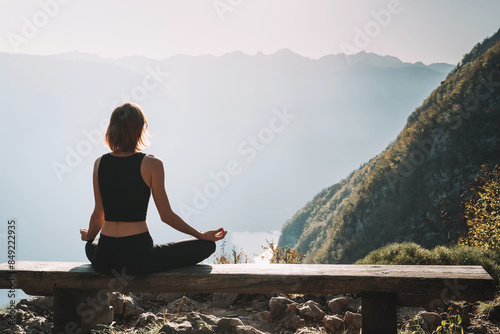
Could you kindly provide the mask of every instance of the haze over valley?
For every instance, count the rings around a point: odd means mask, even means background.
[[[125,101],[137,102],[142,106],[148,118],[152,144],[145,152],[159,156],[165,163],[167,191],[174,209],[199,229],[225,227],[230,233],[227,247],[244,248],[248,255],[259,251],[266,238],[277,241],[281,227],[299,209],[326,186],[334,184],[387,147],[403,127],[411,113],[446,76],[453,66],[448,64],[405,63],[396,58],[362,52],[354,56],[334,55],[311,59],[284,49],[270,55],[235,52],[219,56],[174,56],[161,61],[138,56],[112,59],[81,53],[69,53],[47,56],[0,54],[0,102],[9,122],[1,122],[0,128],[4,141],[0,151],[5,160],[0,167],[0,181],[4,189],[0,196],[0,211],[18,220],[18,259],[35,260],[86,261],[78,230],[86,226],[93,207],[91,176],[94,160],[107,151],[102,142],[102,132],[114,107]],[[184,236],[161,224],[152,199],[147,216],[154,240],[161,243]]]

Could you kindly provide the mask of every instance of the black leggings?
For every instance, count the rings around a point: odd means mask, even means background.
[[[149,232],[145,232],[140,234],[124,237],[111,237],[101,234],[98,242],[88,241],[85,248],[87,257],[96,271],[109,274],[114,270],[120,273],[124,272],[129,275],[137,275],[163,271],[185,266],[194,265],[209,257],[216,250],[215,242],[193,238],[171,243],[155,245]]]

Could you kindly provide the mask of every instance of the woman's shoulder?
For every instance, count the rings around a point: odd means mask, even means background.
[[[158,157],[152,154],[148,153],[141,153],[144,154],[144,159],[153,160],[161,161],[162,160]]]
[[[111,157],[111,153],[109,152],[107,153],[105,153],[98,157],[95,162],[97,163],[102,160],[105,159],[107,159],[110,155]]]
[[[106,155],[105,153],[104,155],[100,156],[95,160],[94,165],[97,166],[98,166],[103,157],[107,156]]]
[[[110,155],[109,151],[108,153],[103,154],[96,159],[93,166],[98,167],[101,161],[107,159]]]
[[[158,167],[163,165],[163,164],[162,160],[158,157],[152,154],[150,154],[142,153],[145,154],[145,155],[143,159],[143,162],[148,165],[152,167]]]

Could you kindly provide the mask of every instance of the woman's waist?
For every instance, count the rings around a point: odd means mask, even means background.
[[[111,221],[105,221],[101,229],[101,234],[111,237],[122,237],[129,236],[142,233],[149,231],[146,221],[127,222]]]

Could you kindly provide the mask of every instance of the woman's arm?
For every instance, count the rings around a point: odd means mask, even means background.
[[[104,222],[104,213],[101,196],[98,183],[98,170],[100,159],[99,157],[94,164],[93,179],[93,186],[95,203],[94,210],[90,217],[89,228],[88,230],[84,229],[80,230],[81,235],[81,239],[85,241],[90,241],[94,240],[98,233],[99,233]]]
[[[150,184],[154,200],[160,216],[161,220],[177,230],[202,240],[208,240],[215,241],[223,239],[227,233],[223,228],[202,232],[199,231],[186,222],[172,210],[165,190],[164,179],[164,169],[162,161],[155,157],[147,156],[148,162],[146,175],[150,176]]]

